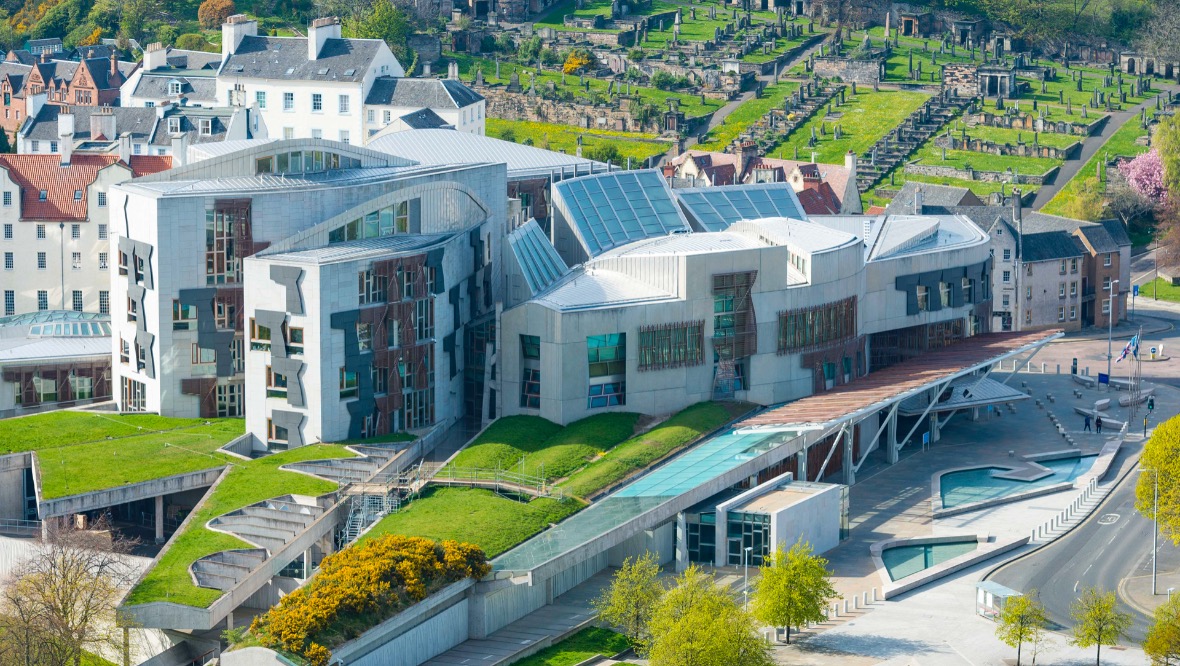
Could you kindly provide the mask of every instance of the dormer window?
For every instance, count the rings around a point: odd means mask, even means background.
[[[168,132],[171,134],[177,134],[181,132],[181,119],[178,117],[169,117],[168,120]]]
[[[74,200],[79,202],[82,198],[82,190],[75,190],[74,193]]]
[[[174,96],[180,95],[182,91],[182,85],[180,81],[175,80],[171,80],[168,84],[168,91],[169,95]]]
[[[212,136],[212,119],[205,118],[199,120],[199,132],[201,136]]]
[[[40,190],[39,193],[39,201],[46,201],[47,199],[47,190]]]

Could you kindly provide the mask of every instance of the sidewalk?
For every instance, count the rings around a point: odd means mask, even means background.
[[[1175,546],[1167,536],[1161,533],[1158,542],[1158,552],[1156,594],[1152,595],[1152,559],[1149,554],[1137,565],[1133,575],[1121,582],[1118,591],[1120,598],[1129,605],[1149,617],[1153,615],[1155,608],[1164,603],[1169,597],[1169,588],[1180,592],[1180,547]]]
[[[1057,344],[1075,342],[1081,340],[1106,340],[1108,336],[1114,339],[1127,339],[1140,332],[1141,326],[1143,335],[1152,335],[1173,330],[1175,325],[1167,321],[1139,313],[1134,320],[1123,320],[1110,331],[1105,328],[1093,327],[1087,328],[1080,331],[1066,332],[1062,338],[1052,341],[1051,344]],[[1180,312],[1179,305],[1176,312]]]

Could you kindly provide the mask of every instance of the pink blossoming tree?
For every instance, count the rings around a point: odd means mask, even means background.
[[[1164,201],[1168,194],[1164,179],[1164,168],[1158,150],[1153,149],[1133,159],[1120,162],[1118,168],[1130,187],[1138,193],[1153,203],[1160,203]]]

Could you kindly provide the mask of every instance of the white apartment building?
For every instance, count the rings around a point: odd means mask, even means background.
[[[120,89],[120,106],[125,107],[155,107],[171,103],[176,105],[210,107],[218,105],[216,75],[221,63],[221,54],[176,49],[157,43],[149,44],[144,51],[142,66],[130,75]]]
[[[217,98],[227,106],[257,105],[270,132],[277,138],[316,138],[363,146],[366,137],[365,100],[376,79],[383,76],[402,77],[405,71],[382,39],[342,39],[339,21],[331,17],[312,21],[306,38],[259,36],[257,23],[243,15],[230,16],[222,29],[222,63],[217,78]]]
[[[456,79],[378,77],[368,94],[365,103],[366,136],[370,139],[390,133],[416,129],[430,129],[449,126],[461,132],[484,135],[486,124],[485,115],[486,103],[483,97]]]

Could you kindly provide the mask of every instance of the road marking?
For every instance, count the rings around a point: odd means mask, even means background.
[[[1075,585],[1073,588],[1073,592],[1076,594],[1078,592],[1078,588],[1080,584],[1080,580],[1076,582],[1075,581]]]
[[[1114,513],[1108,513],[1110,514],[1105,514],[1099,517],[1097,521],[1098,525],[1111,525],[1117,522],[1120,518],[1120,514]]]

